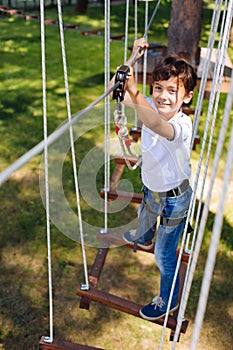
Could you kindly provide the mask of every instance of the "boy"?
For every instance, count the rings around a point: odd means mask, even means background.
[[[165,316],[177,261],[176,252],[180,236],[184,227],[191,196],[192,190],[189,184],[189,179],[191,175],[190,166],[190,145],[192,133],[192,127],[191,120],[187,115],[183,114],[181,108],[183,103],[188,104],[194,95],[193,91],[196,84],[196,73],[189,63],[177,56],[170,55],[157,64],[153,71],[153,89],[152,98],[144,97],[139,91],[134,80],[132,67],[130,67],[130,74],[127,80],[124,103],[136,109],[138,113],[138,119],[143,123],[141,136],[142,164],[141,175],[144,186],[144,197],[139,210],[139,217],[137,230],[132,230],[124,233],[123,238],[127,243],[134,244],[135,242],[146,250],[152,248],[158,216],[160,216],[160,223],[157,233],[154,252],[157,265],[160,271],[160,295],[153,298],[152,302],[141,308],[140,313],[142,318],[152,321]],[[131,57],[134,57],[136,50],[140,47],[137,59],[141,56],[148,47],[146,40],[142,38],[134,41]],[[178,306],[179,276],[176,283],[169,312],[173,312]],[[126,63],[131,62],[130,58]]]

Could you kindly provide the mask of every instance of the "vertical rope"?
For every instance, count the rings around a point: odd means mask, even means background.
[[[206,173],[209,160],[210,153],[210,149],[212,141],[213,133],[217,110],[217,107],[220,93],[221,81],[223,73],[224,66],[224,62],[226,53],[230,29],[229,20],[222,22],[225,23],[225,31],[222,30],[222,35],[220,39],[221,44],[218,49],[219,53],[215,69],[215,73],[216,75],[213,81],[212,91],[211,96],[210,106],[213,105],[213,100],[215,87],[215,83],[218,87],[218,92],[216,101],[215,106],[214,114],[211,131],[209,145],[207,153],[207,162],[205,167],[204,182],[206,177]],[[202,239],[204,233],[203,220],[204,216],[202,211],[202,219],[193,256],[192,263],[190,260],[188,265],[186,277],[184,285],[182,298],[180,307],[180,311],[178,317],[178,322],[176,331],[174,339],[174,343],[177,341],[184,313],[191,287],[191,285],[201,245]],[[193,251],[194,243],[196,236],[197,227],[199,218],[200,210],[202,199],[199,200],[199,205],[194,231],[191,252]],[[208,113],[211,114],[212,112],[211,106]],[[204,188],[202,188],[201,199],[203,196],[203,192]],[[214,169],[212,169],[211,177],[214,173]],[[226,106],[226,112],[228,109],[227,104]],[[209,206],[209,202],[207,199],[206,201]],[[223,117],[227,119],[227,116]],[[228,13],[228,18],[230,18],[229,15]],[[222,127],[225,128],[224,124]],[[225,11],[226,13],[226,6]],[[211,191],[210,194],[211,197]]]
[[[175,282],[177,278],[181,261],[181,257],[183,250],[184,246],[184,242],[186,238],[187,234],[188,220],[191,213],[191,206],[194,201],[195,203],[194,199],[196,194],[197,186],[197,180],[196,182],[196,187],[194,190],[191,200],[188,214],[185,227],[183,234],[182,241],[180,249],[180,253],[178,259],[175,273],[168,304],[168,310],[170,306],[172,298],[173,291],[175,286]],[[176,343],[182,322],[183,318],[183,313],[182,315],[179,311],[177,330],[178,328],[178,330],[175,334],[173,345],[173,350]],[[204,152],[207,135],[207,131],[208,131],[211,113],[210,112],[208,118],[207,116],[207,121],[205,131],[205,135],[203,143],[203,149],[202,147],[203,152]],[[209,107],[209,111],[212,111],[213,102],[215,90],[214,88],[213,90],[210,101]],[[219,65],[215,71],[215,76],[216,82],[219,77]],[[163,332],[160,344],[160,348],[161,348],[163,339],[165,332],[165,328],[163,328]],[[212,134],[213,134],[215,122],[216,116],[212,124]],[[210,137],[209,150],[210,150],[212,142],[212,137]],[[168,316],[168,311],[167,313],[165,318],[164,327],[166,323]],[[207,172],[208,164],[208,160],[205,168]],[[203,155],[203,153],[200,158],[202,163]],[[184,286],[183,290],[186,290],[185,284],[184,282]],[[215,81],[213,81],[213,88],[215,85]],[[219,92],[220,90],[220,82],[218,86],[219,88]],[[218,101],[218,100],[217,100],[216,105],[217,107]],[[187,268],[187,272],[186,277],[188,274],[188,270]],[[223,70],[222,69],[221,74],[223,74]],[[203,181],[203,186],[205,182],[206,181]],[[214,110],[217,112],[217,109]],[[199,175],[198,173],[198,177],[199,179]],[[180,305],[180,309],[181,311],[181,307]],[[191,252],[192,254],[192,249]]]
[[[216,259],[217,251],[221,233],[223,218],[225,201],[227,194],[232,171],[233,157],[233,125],[232,123],[231,133],[230,144],[229,142],[228,152],[224,175],[223,180],[223,186],[221,190],[221,194],[219,203],[219,207],[215,216],[214,224],[212,233],[210,246],[204,273],[197,310],[194,326],[190,349],[192,350],[196,349],[205,313],[211,281]],[[207,221],[208,211],[208,206],[206,206],[205,211],[205,216]],[[225,136],[221,141],[222,146],[225,140]],[[231,91],[231,107],[232,105],[232,90]],[[228,110],[229,116],[230,114],[230,110]],[[231,79],[233,80],[233,75]]]
[[[210,97],[207,114],[207,121],[210,122],[211,117],[212,115],[212,120],[210,133],[205,165],[199,201],[199,207],[195,219],[194,238],[195,236],[196,228],[197,228],[201,211],[201,204],[204,194],[204,190],[207,173],[212,145],[213,137],[215,126],[217,114],[220,95],[221,91],[221,87],[224,70],[224,64],[226,56],[227,49],[227,45],[228,41],[225,39],[230,37],[226,32],[230,30],[225,25],[225,30],[223,34],[223,30],[225,21],[227,7],[225,5],[223,16],[222,25],[219,43],[218,48],[216,61],[212,83],[212,87]],[[205,142],[201,153],[201,158],[203,158],[205,147],[206,142]],[[193,206],[192,216],[194,216],[194,208]],[[205,141],[206,141],[207,137],[205,137]],[[209,122],[207,126],[209,127]]]
[[[108,232],[108,194],[110,187],[110,98],[108,94],[105,99],[104,127],[104,158],[105,162],[104,169],[104,182],[105,182],[104,186],[105,190],[104,195],[104,233]],[[105,79],[105,92],[107,89],[108,83],[110,80],[110,0],[105,0],[105,59],[104,63]]]
[[[134,40],[138,39],[138,1],[136,0],[134,2]],[[136,86],[138,83],[138,63],[136,60],[135,65],[134,71],[135,73],[135,80]],[[134,128],[137,129],[138,125],[138,115],[136,110],[135,108],[134,115]]]
[[[45,187],[46,209],[46,217],[47,239],[47,247],[48,269],[48,274],[49,296],[49,323],[50,333],[49,338],[45,337],[47,342],[53,342],[53,301],[52,284],[51,249],[50,221],[49,188],[48,160],[48,147],[45,142],[44,151],[44,155],[45,177]],[[42,0],[40,2],[41,33],[41,47],[42,69],[42,84],[43,106],[43,119],[44,137],[44,141],[47,141],[47,110],[46,87],[46,66],[45,43],[45,32],[44,9],[44,1]]]
[[[124,63],[127,59],[128,47],[128,30],[129,14],[129,0],[126,0],[126,9],[125,26],[125,37],[124,54]]]
[[[202,75],[199,88],[199,92],[195,109],[194,119],[193,126],[193,132],[191,144],[191,149],[193,148],[194,140],[195,136],[196,136],[200,118],[203,101],[204,96],[205,88],[207,81],[211,58],[212,54],[217,31],[221,12],[222,4],[222,0],[216,0],[212,18],[211,22],[210,35],[208,39],[207,50],[204,67],[202,74]]]
[[[81,210],[79,190],[77,171],[75,152],[74,143],[73,130],[72,125],[69,128],[70,136],[71,152],[73,168],[74,182],[75,184],[76,200],[78,215],[79,226],[82,251],[84,272],[85,284],[84,288],[89,290],[89,284],[87,266],[85,247],[84,241],[83,230]],[[69,92],[68,77],[67,68],[66,55],[65,46],[64,33],[62,15],[61,1],[59,0],[57,2],[60,33],[61,44],[64,75],[64,80],[66,95],[66,99],[68,118],[69,123],[72,118],[71,114],[71,110]]]
[[[158,0],[151,17],[146,29],[144,33],[143,37],[146,38],[148,31],[153,21],[158,9],[159,5],[161,1],[162,0]],[[140,49],[139,47],[138,50],[135,51],[135,53],[131,59],[128,65],[131,66],[135,63],[135,60],[137,56]]]
[[[144,53],[143,68],[143,94],[145,97],[146,93],[146,89],[147,75],[147,61],[148,51],[147,49]],[[147,35],[148,17],[148,1],[146,1],[145,4],[145,34],[144,36],[147,42]]]

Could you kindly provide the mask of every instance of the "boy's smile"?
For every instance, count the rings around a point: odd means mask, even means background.
[[[172,76],[167,80],[157,81],[153,83],[153,100],[158,111],[161,116],[168,120],[172,118],[180,109],[184,101],[187,103],[191,100],[193,94],[186,94],[185,88],[182,80],[177,77]]]

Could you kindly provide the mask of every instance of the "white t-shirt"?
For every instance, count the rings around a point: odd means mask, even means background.
[[[190,145],[192,133],[192,125],[191,118],[180,111],[180,112],[173,116],[169,121],[174,127],[175,135],[173,140],[169,140],[155,133],[144,125],[142,127],[141,141],[142,159],[142,181],[146,187],[155,192],[164,192],[180,185],[183,180],[190,178],[191,174],[190,163]],[[146,99],[155,110],[156,108],[152,98],[145,97]]]

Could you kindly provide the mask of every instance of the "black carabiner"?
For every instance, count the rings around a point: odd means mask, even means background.
[[[117,102],[120,102],[124,100],[125,90],[125,83],[128,76],[128,74],[130,71],[130,70],[129,66],[123,65],[117,70],[115,78],[115,84],[119,82],[121,82],[120,83],[117,88],[113,91],[113,100],[117,100]]]

